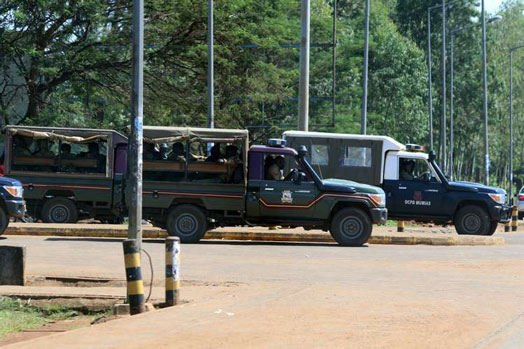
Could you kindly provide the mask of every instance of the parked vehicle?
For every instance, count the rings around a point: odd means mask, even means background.
[[[506,193],[503,189],[491,187],[476,183],[462,182],[450,182],[436,163],[434,153],[427,154],[422,152],[423,148],[419,146],[401,144],[390,137],[312,132],[286,131],[283,136],[291,147],[306,145],[311,153],[311,165],[324,177],[344,178],[382,187],[386,193],[386,198],[389,217],[396,220],[411,220],[441,224],[453,223],[459,234],[492,235],[495,231],[498,223],[504,223],[510,220],[510,207],[505,204]]]
[[[152,221],[154,225],[166,228],[170,235],[179,236],[183,242],[198,242],[209,229],[220,226],[251,225],[298,227],[315,227],[328,230],[339,244],[355,246],[365,244],[371,233],[373,223],[384,223],[387,217],[384,192],[380,188],[344,180],[322,180],[306,159],[305,148],[297,151],[276,140],[272,141],[273,146],[255,145],[248,149],[248,131],[240,130],[158,127],[147,126],[143,128],[144,145],[143,217]]]
[[[10,217],[21,218],[25,215],[26,207],[23,197],[23,188],[21,183],[17,180],[5,177],[0,177],[0,236],[4,233],[10,221]]]
[[[517,199],[518,217],[519,219],[523,219],[524,217],[524,187],[522,187],[519,192]]]
[[[91,217],[106,222],[115,223],[121,221],[122,201],[121,182],[126,171],[126,160],[127,138],[116,131],[107,130],[76,128],[10,126],[6,128],[5,144],[4,173],[22,182],[24,189],[24,197],[27,203],[28,214],[34,218],[53,223],[75,223],[78,219]]]

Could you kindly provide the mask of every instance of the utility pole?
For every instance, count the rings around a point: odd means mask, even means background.
[[[513,111],[512,102],[513,98],[512,83],[512,56],[514,51],[519,49],[523,49],[524,45],[520,45],[509,49],[509,118],[510,126],[509,133],[510,131],[509,140],[509,193],[508,193],[510,205],[513,205],[514,201],[513,182]]]
[[[445,173],[446,171],[446,1],[442,0],[442,53],[441,57],[442,65],[442,110],[440,124],[440,130],[439,134],[440,142],[440,150],[439,158],[443,167]]]
[[[332,32],[333,32],[332,39],[332,122],[333,126],[335,125],[336,113],[336,47],[337,43],[336,38],[336,26],[337,16],[338,0],[333,0],[333,25]]]
[[[308,131],[309,119],[309,73],[310,39],[310,0],[302,0],[301,9],[301,14],[300,61],[299,96],[298,130],[304,131]]]
[[[143,0],[133,0],[133,53],[132,74],[133,78],[132,87],[132,98],[131,135],[129,141],[128,165],[129,173],[129,183],[131,191],[129,210],[128,239],[136,239],[139,251],[141,247],[142,233],[141,220],[142,222],[142,167],[143,137],[143,68],[144,8],[144,4]]]
[[[433,108],[432,99],[433,101],[432,92],[432,72],[431,49],[431,12],[432,8],[427,8],[427,42],[428,48],[427,46],[428,51],[427,56],[428,54],[428,97],[429,119],[429,136],[430,150],[434,150],[433,131]]]
[[[490,164],[489,155],[488,122],[488,108],[487,101],[488,97],[487,84],[487,66],[486,33],[485,8],[485,1],[481,0],[481,4],[482,38],[482,59],[483,81],[483,104],[484,126],[484,163],[485,167],[484,174],[484,183],[489,186],[489,168]]]
[[[208,128],[214,128],[214,62],[213,31],[214,31],[213,27],[214,23],[213,16],[213,0],[208,0]]]
[[[361,122],[361,134],[365,135],[367,131],[366,129],[367,123],[367,104],[368,82],[368,62],[369,40],[369,20],[370,4],[370,0],[366,0],[365,11],[365,25],[364,56],[363,79],[363,95],[362,99]]]

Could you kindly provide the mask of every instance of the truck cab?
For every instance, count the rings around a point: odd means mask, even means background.
[[[344,180],[322,180],[308,162],[306,148],[297,150],[287,147],[282,140],[272,140],[268,146],[254,145],[248,148],[248,131],[242,130],[208,129],[146,126],[143,130],[144,141],[151,144],[147,146],[151,153],[148,157],[153,160],[144,160],[143,204],[144,218],[149,219],[156,225],[166,228],[170,235],[179,236],[183,242],[197,242],[204,236],[206,231],[215,227],[247,225],[317,228],[328,230],[340,245],[361,246],[370,238],[373,223],[384,223],[388,217],[385,205],[385,195],[382,189],[372,186]],[[160,149],[164,142],[171,152],[161,157]]]
[[[324,175],[360,181],[370,184],[381,186],[385,191],[389,218],[400,220],[411,220],[441,224],[454,224],[458,234],[491,235],[495,232],[498,223],[508,222],[510,215],[510,207],[505,204],[506,192],[502,189],[469,182],[450,182],[436,163],[434,152],[424,153],[423,147],[415,145],[404,145],[389,137],[383,136],[376,136],[293,131],[285,131],[284,138],[294,146],[305,143],[317,157],[311,157],[313,166],[318,163],[318,168]]]

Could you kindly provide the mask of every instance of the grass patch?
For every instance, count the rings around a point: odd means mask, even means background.
[[[26,301],[5,297],[0,297],[0,337],[1,337],[9,333],[23,331],[23,330],[37,327],[47,322],[54,321],[64,320],[78,315],[78,312],[62,306],[36,307],[32,306]]]

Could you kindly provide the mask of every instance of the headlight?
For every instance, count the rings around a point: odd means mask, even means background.
[[[386,203],[385,194],[369,194],[369,196],[377,205],[382,207],[386,205]]]
[[[23,187],[21,186],[4,186],[3,188],[11,195],[14,197],[17,197],[22,198],[23,196]]]
[[[489,196],[496,202],[500,204],[504,204],[505,202],[505,194],[498,194],[490,193]]]

